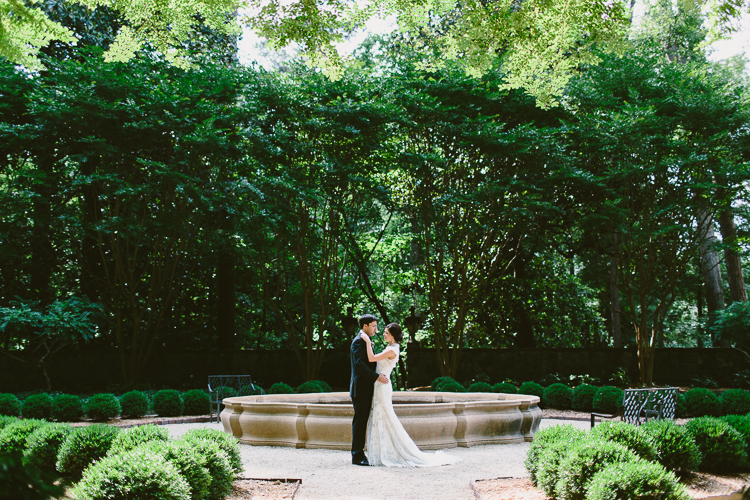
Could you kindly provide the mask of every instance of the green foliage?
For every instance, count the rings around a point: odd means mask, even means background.
[[[68,422],[80,420],[84,413],[84,407],[83,403],[79,397],[75,395],[63,394],[58,394],[53,400],[51,410],[51,417],[61,422]]]
[[[96,424],[88,426],[77,428],[70,433],[59,449],[56,467],[59,473],[79,478],[83,472],[90,464],[105,457],[119,431],[119,428],[103,424]]]
[[[652,438],[657,451],[658,462],[671,471],[688,471],[697,470],[702,460],[701,454],[693,436],[684,426],[679,426],[671,420],[651,420],[640,426],[642,430]]]
[[[56,472],[57,455],[61,446],[73,428],[66,424],[50,424],[39,428],[27,437],[26,442],[26,448],[23,454],[24,463],[31,465],[41,470],[52,473]]]
[[[639,461],[637,455],[621,444],[593,439],[588,439],[573,447],[561,462],[559,468],[559,479],[555,486],[556,497],[562,500],[584,500],[586,496],[586,487],[595,474],[608,465],[616,463],[633,463]]]
[[[112,419],[116,417],[120,414],[121,410],[120,404],[116,396],[108,393],[94,394],[87,400],[84,408],[87,416],[94,421],[104,421]]]
[[[315,380],[311,382],[317,383],[320,386],[322,390],[321,392],[332,392],[332,389],[330,385],[326,382],[322,380]]]
[[[598,389],[594,396],[592,405],[594,412],[609,414],[614,414],[622,408],[623,390],[612,386],[605,386]]]
[[[164,389],[166,390],[161,390],[154,394],[152,402],[153,408],[155,412],[158,416],[178,416],[182,414],[183,410],[183,402],[180,392],[172,389]]]
[[[10,416],[19,417],[21,414],[21,402],[14,394],[6,393],[0,393],[0,416]]]
[[[130,451],[143,444],[156,441],[165,442],[170,441],[170,432],[164,427],[150,424],[148,425],[135,426],[123,430],[116,435],[107,453],[110,456]]]
[[[620,444],[628,448],[641,458],[648,461],[655,461],[658,456],[658,450],[651,436],[640,428],[624,422],[604,422],[591,430],[590,434],[595,437]]]
[[[239,391],[237,392],[237,396],[245,396],[260,395],[264,393],[264,389],[257,384],[249,384],[241,387]],[[321,381],[316,381],[319,382]]]
[[[195,389],[185,392],[183,395],[183,400],[184,406],[183,413],[186,415],[207,415],[210,411],[210,396],[204,391],[199,389]]]
[[[586,412],[591,412],[593,409],[593,400],[598,389],[595,386],[587,384],[580,384],[573,390],[572,399],[572,409],[577,411]]]
[[[458,382],[454,380],[447,380],[443,382],[438,386],[440,392],[467,392],[463,385]]]
[[[43,394],[37,394],[31,395],[24,400],[22,406],[21,410],[23,418],[42,419],[49,420],[51,416],[52,398],[47,394],[41,393]]]
[[[492,392],[498,393],[513,394],[517,394],[518,390],[516,386],[506,382],[502,382],[504,383],[499,383],[492,386]]]
[[[483,382],[476,382],[471,384],[467,390],[467,392],[478,392],[489,393],[493,392],[492,387],[489,383]]]
[[[738,432],[743,438],[745,445],[745,452],[750,459],[750,416],[746,415],[728,415],[719,418],[728,424]]]
[[[543,399],[545,407],[566,410],[571,408],[572,398],[573,391],[567,386],[561,383],[554,383],[543,390]]]
[[[121,414],[128,417],[135,418],[144,416],[148,411],[149,405],[148,396],[143,392],[134,390],[123,394],[120,398]]]
[[[678,418],[686,418],[689,414],[687,404],[685,399],[685,395],[680,392],[677,396],[675,416]]]
[[[549,448],[557,443],[561,443],[568,446],[582,439],[585,435],[584,431],[572,425],[558,425],[545,428],[538,431],[535,435],[530,447],[524,464],[531,477],[531,481],[536,484],[541,455]]]
[[[196,500],[205,498],[207,494],[212,480],[208,470],[205,466],[206,461],[203,455],[199,453],[195,453],[191,445],[188,441],[172,441],[170,442],[162,442],[149,444],[149,448],[163,456],[166,460],[174,465],[180,474],[188,483],[190,487],[191,499]]]
[[[293,388],[287,384],[281,382],[277,382],[272,385],[269,389],[267,394],[292,394],[295,392]]]
[[[192,442],[196,440],[205,439],[216,443],[227,455],[231,466],[235,474],[239,474],[244,470],[242,462],[238,440],[233,436],[217,429],[201,428],[199,429],[190,429],[183,437],[183,439]]]
[[[235,388],[227,386],[219,386],[216,390],[218,397],[220,401],[223,399],[238,396],[237,391]]]
[[[750,412],[750,394],[748,391],[741,389],[730,389],[723,392],[720,397],[721,411],[721,415],[744,415]]]
[[[521,384],[518,388],[518,394],[533,395],[539,397],[542,404],[544,404],[543,396],[544,388],[539,384],[532,381],[528,381]]]
[[[439,387],[444,383],[450,381],[454,381],[455,383],[455,380],[450,377],[446,376],[440,376],[442,377],[438,377],[432,381],[430,388],[431,391],[435,391],[439,392],[440,391]]]
[[[617,462],[608,465],[595,474],[586,487],[586,500],[691,500],[690,496],[674,474],[660,465],[641,460],[630,463]]]
[[[701,469],[712,470],[730,470],[745,466],[747,462],[747,455],[745,451],[745,442],[741,434],[727,423],[717,418],[711,417],[701,417],[690,420],[685,426],[693,437],[702,456]]]
[[[0,430],[2,430],[5,426],[9,425],[18,421],[18,417],[8,416],[0,416]]]
[[[719,416],[721,409],[721,404],[719,399],[713,392],[708,389],[702,388],[695,388],[688,391],[684,396],[685,405],[689,414],[696,417],[711,416]]]
[[[0,497],[4,500],[44,500],[61,498],[65,493],[63,488],[54,484],[56,477],[37,468],[23,464],[21,453],[17,452],[11,455],[0,456]]]
[[[209,472],[211,480],[208,490],[207,500],[223,500],[231,490],[235,475],[228,455],[216,442],[205,438],[189,437],[183,437],[177,441],[186,442],[198,457],[202,464]]]
[[[301,385],[297,387],[296,392],[301,394],[304,393],[320,393],[324,392],[322,387],[317,383],[313,381],[305,381]]]
[[[147,448],[140,448],[128,452],[106,457],[85,470],[80,481],[72,490],[72,497],[78,500],[106,500],[114,498],[125,500],[190,500],[190,488],[186,479],[181,476],[177,467],[158,453]]]
[[[17,452],[23,452],[26,448],[26,440],[33,432],[49,424],[49,423],[42,420],[28,419],[23,419],[5,426],[0,432],[0,455],[10,455]]]

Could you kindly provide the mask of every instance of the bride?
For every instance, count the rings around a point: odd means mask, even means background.
[[[457,463],[459,460],[441,451],[434,453],[425,453],[418,448],[405,430],[394,412],[392,401],[392,387],[390,383],[385,384],[375,382],[372,408],[368,422],[366,443],[370,465],[427,467]],[[399,344],[403,336],[401,327],[394,322],[385,327],[384,338],[388,345],[381,353],[374,354],[371,341],[367,335],[362,336],[366,343],[369,362],[377,362],[377,373],[389,376],[399,358]]]

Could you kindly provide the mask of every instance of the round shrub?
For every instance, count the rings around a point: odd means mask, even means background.
[[[442,376],[434,379],[431,384],[431,391],[435,391],[439,392],[440,391],[439,386],[443,383],[450,380],[450,381],[454,381],[454,379],[450,377],[446,376]]]
[[[586,500],[690,500],[691,498],[673,473],[658,464],[642,461],[638,461],[631,463],[613,463],[608,465],[594,475],[586,488]]]
[[[518,387],[517,394],[529,395],[533,395],[539,397],[542,404],[544,404],[543,396],[544,388],[539,384],[532,381],[521,383],[521,386]]]
[[[18,417],[4,416],[0,416],[0,430],[1,430],[8,425],[9,425],[18,421]]]
[[[628,463],[638,461],[638,457],[629,449],[618,443],[588,439],[573,447],[561,463],[559,469],[559,478],[555,486],[555,494],[562,500],[584,500],[586,496],[586,487],[595,474],[609,465],[615,463]]]
[[[546,408],[553,408],[563,410],[571,409],[572,397],[572,390],[567,386],[561,383],[554,383],[543,390],[543,396],[542,400]]]
[[[491,385],[485,382],[475,382],[469,386],[467,392],[489,393],[493,392]]]
[[[223,500],[227,495],[231,491],[235,475],[226,452],[220,448],[218,444],[208,439],[194,437],[186,441],[197,456],[198,455],[204,467],[208,470],[211,480],[206,498],[209,500]],[[181,438],[179,441],[185,441]]]
[[[692,434],[702,456],[701,469],[734,469],[744,466],[747,460],[744,441],[740,433],[733,428],[727,423],[717,418],[711,417],[701,417],[690,420],[686,425],[687,430]]]
[[[492,392],[496,393],[513,394],[517,394],[518,390],[516,386],[506,382],[502,382],[504,383],[499,383],[492,386]]]
[[[46,393],[31,395],[23,401],[21,411],[23,418],[44,419],[49,420],[51,416],[51,412],[52,398]]]
[[[147,414],[149,406],[148,396],[144,392],[134,390],[123,394],[120,398],[121,414],[128,417],[135,418],[141,417]]]
[[[49,472],[56,472],[56,467],[57,455],[60,448],[73,428],[66,424],[50,424],[39,428],[27,437],[26,442],[26,448],[23,455],[23,460],[25,464],[31,465],[41,470]]]
[[[684,418],[688,416],[688,412],[687,405],[685,401],[685,394],[679,393],[677,397],[675,414],[676,418]]]
[[[259,395],[264,394],[264,389],[257,384],[251,384],[253,385],[248,384],[240,388],[236,395],[239,396],[246,396]],[[322,381],[317,381],[322,388],[324,386],[320,382]]]
[[[313,381],[306,381],[297,388],[296,392],[301,394],[304,393],[322,393],[323,389],[320,385]]]
[[[155,393],[153,397],[153,409],[158,416],[178,416],[182,414],[183,410],[183,402],[179,391],[169,389],[165,389]]]
[[[612,442],[621,444],[631,450],[640,457],[648,461],[652,461],[656,460],[658,453],[656,446],[651,436],[640,428],[624,422],[604,422],[591,430],[590,435]]]
[[[21,403],[19,399],[13,394],[7,393],[0,393],[0,416],[12,416],[19,417],[21,414]]]
[[[578,441],[585,436],[584,431],[572,425],[558,425],[545,428],[540,430],[535,434],[527,455],[525,466],[531,477],[531,481],[536,484],[536,475],[538,470],[540,458],[544,451],[556,443],[573,443]]]
[[[463,385],[458,382],[454,380],[449,380],[440,384],[438,390],[441,392],[454,392],[452,393],[467,392]]]
[[[595,393],[592,404],[593,410],[598,413],[613,414],[619,411],[622,406],[623,390],[613,386],[603,386]]]
[[[721,414],[726,415],[744,415],[750,412],[750,394],[748,391],[741,389],[729,389],[721,394],[720,400],[721,410]]]
[[[197,439],[206,439],[215,443],[227,454],[231,467],[236,474],[240,474],[243,470],[239,444],[237,438],[217,429],[203,428],[198,429],[193,429],[185,433],[183,439],[191,442]]]
[[[219,386],[216,390],[218,393],[219,400],[223,399],[237,396],[237,391],[233,387],[225,386]]]
[[[204,415],[209,413],[210,409],[210,397],[205,391],[198,389],[190,390],[183,394],[183,402],[184,406],[183,413],[186,415]]]
[[[205,466],[205,459],[202,454],[194,453],[191,444],[187,441],[172,441],[168,442],[155,442],[145,445],[150,449],[158,453],[175,466],[182,477],[185,478],[190,488],[192,499],[202,499],[206,497],[211,483],[211,477],[208,470]]]
[[[109,456],[130,451],[143,444],[155,441],[166,442],[170,440],[170,433],[166,428],[151,424],[147,425],[137,426],[125,429],[118,433],[114,439],[107,453]]]
[[[745,443],[745,450],[749,460],[750,458],[750,416],[744,415],[729,415],[719,418],[728,424],[741,434]]]
[[[78,421],[84,415],[84,408],[83,403],[78,396],[66,394],[60,394],[53,399],[51,410],[51,417],[57,421],[64,422]]]
[[[314,380],[313,382],[317,383],[321,388],[323,393],[324,392],[332,392],[332,389],[330,385],[326,382],[322,380]]]
[[[0,456],[0,497],[4,500],[47,500],[51,498],[63,498],[65,492],[63,488],[54,484],[57,475],[45,473],[36,468],[23,464],[21,453],[15,453],[11,455]]]
[[[26,448],[26,440],[33,432],[42,427],[50,424],[46,421],[33,419],[23,419],[5,426],[0,432],[0,456],[14,454],[12,453],[23,452]]]
[[[104,458],[86,470],[81,480],[72,491],[73,498],[77,500],[190,500],[190,488],[187,481],[179,473],[178,468],[158,453],[144,448]]]
[[[593,412],[593,400],[598,388],[592,385],[583,383],[579,385],[573,390],[572,399],[572,409],[581,412]]]
[[[639,427],[652,438],[658,454],[658,462],[671,471],[689,471],[696,470],[700,465],[702,457],[694,438],[683,426],[679,426],[671,420],[652,420]]]
[[[100,394],[96,394],[90,397],[85,404],[85,412],[88,417],[95,421],[104,421],[112,419],[116,417],[120,414],[121,410],[120,404],[117,398],[113,394],[105,393]]]
[[[684,396],[684,400],[689,414],[695,417],[712,416],[716,416],[720,414],[721,408],[721,404],[719,399],[713,392],[708,389],[702,388],[695,388],[688,391]]]
[[[267,394],[294,394],[294,389],[290,386],[282,382],[279,382],[272,385],[269,389]]]
[[[63,443],[58,453],[56,468],[62,474],[77,477],[92,463],[105,457],[112,443],[119,431],[117,427],[101,424],[96,424],[89,426],[77,428],[71,432]]]
[[[538,463],[536,475],[537,486],[549,496],[555,498],[555,487],[559,479],[561,465],[569,453],[571,449],[579,445],[583,441],[588,440],[588,436],[584,436],[582,441],[567,441],[563,440],[552,443],[542,452],[538,459]]]

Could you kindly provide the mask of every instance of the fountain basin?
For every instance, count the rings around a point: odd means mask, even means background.
[[[482,393],[407,392],[393,392],[394,410],[405,429],[420,449],[429,450],[490,444],[516,443],[532,440],[542,418],[538,397],[529,395]],[[243,444],[266,446],[280,446],[311,449],[320,448],[343,450],[351,450],[353,408],[348,392],[313,394],[287,394],[235,397],[224,399],[225,408],[221,413],[221,419],[225,432],[233,434]]]

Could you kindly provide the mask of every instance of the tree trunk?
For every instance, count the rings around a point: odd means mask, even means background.
[[[747,302],[748,300],[740,257],[736,251],[737,245],[737,235],[733,210],[730,208],[719,213],[719,223],[724,245],[724,254],[730,293],[730,303],[737,302]]]
[[[701,211],[697,218],[699,235],[701,239],[700,251],[702,276],[705,284],[706,302],[709,318],[709,327],[715,320],[717,313],[725,309],[724,295],[721,276],[720,263],[718,253],[715,248],[716,244],[715,226],[713,217],[707,212]],[[718,346],[723,347],[729,347],[729,343],[725,340],[721,340]]]

